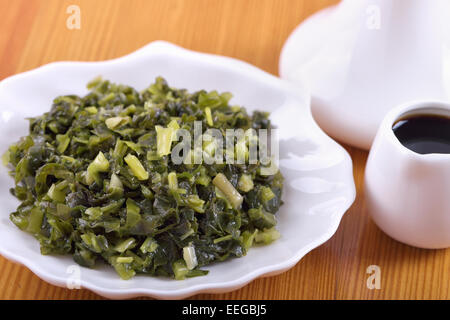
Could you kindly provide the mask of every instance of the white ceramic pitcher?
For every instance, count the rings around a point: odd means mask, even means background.
[[[403,104],[389,112],[380,126],[368,158],[365,174],[365,190],[368,208],[376,224],[389,235],[395,239],[410,245],[425,248],[445,248],[450,247],[450,154],[421,154],[414,152],[402,145],[395,135],[392,127],[396,121],[406,116],[417,114],[436,114],[450,117],[450,104],[441,102],[427,102],[423,101]]]

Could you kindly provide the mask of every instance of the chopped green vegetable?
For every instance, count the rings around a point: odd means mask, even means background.
[[[276,225],[276,220],[274,215],[269,212],[265,211],[262,207],[258,208],[253,208],[249,210],[249,217],[250,219],[257,228],[261,230],[261,229],[270,228]]]
[[[155,252],[158,246],[157,242],[152,238],[148,237],[141,246],[140,249],[141,252],[145,254]]]
[[[246,174],[243,174],[240,178],[238,184],[239,191],[240,190],[244,192],[248,192],[253,189],[254,185],[253,181],[250,175]]]
[[[207,123],[209,126],[213,126],[213,122],[211,110],[209,107],[206,107],[205,110],[205,114],[207,122]]]
[[[124,187],[123,184],[117,174],[113,173],[112,172],[109,186],[109,190],[108,190],[111,194],[122,195],[124,191]]]
[[[89,113],[93,115],[97,114],[98,110],[97,108],[92,106],[93,107],[86,107],[85,110]]]
[[[191,270],[195,268],[198,264],[194,247],[190,245],[188,246],[183,248],[183,258],[185,262],[188,269],[189,270]]]
[[[275,195],[272,190],[268,187],[263,186],[261,189],[261,197],[263,202],[267,202],[271,200],[275,197]]]
[[[257,229],[252,232],[251,232],[247,230],[242,233],[242,240],[244,248],[247,251],[252,247],[254,240],[255,237],[258,232],[258,230]]]
[[[171,147],[175,131],[173,127],[164,128],[160,126],[155,126],[155,128],[157,135],[157,154],[161,157],[167,155],[171,153]]]
[[[61,188],[54,184],[52,184],[52,185],[48,191],[47,193],[51,200],[58,202],[64,202],[65,200],[65,192],[61,190]],[[68,184],[64,181],[59,184],[63,184],[67,185]]]
[[[11,221],[19,228],[32,234],[39,241],[42,254],[71,254],[76,263],[93,269],[101,260],[112,266],[121,278],[129,279],[138,274],[172,277],[179,280],[208,274],[202,268],[212,263],[245,255],[254,244],[267,244],[279,238],[275,216],[281,204],[283,177],[279,171],[273,175],[262,175],[260,163],[248,164],[250,146],[245,139],[235,137],[235,147],[231,149],[234,159],[243,158],[245,162],[226,163],[227,157],[218,151],[219,141],[205,130],[215,130],[224,138],[228,129],[271,129],[267,113],[256,111],[250,116],[243,107],[230,105],[231,94],[201,91],[190,93],[186,90],[172,88],[161,78],[140,93],[131,87],[96,78],[88,84],[89,93],[83,97],[68,95],[55,98],[49,112],[30,120],[29,135],[12,145],[2,158],[16,184],[11,193],[21,202],[16,211],[10,214]],[[194,139],[188,149],[183,150],[181,162],[173,162],[172,155],[176,150],[182,130],[189,132]],[[221,162],[194,161],[198,152],[207,157],[222,156]],[[195,123],[202,123],[200,135],[203,140],[196,146]]]
[[[149,177],[149,175],[142,164],[136,156],[129,154],[124,158],[124,159],[126,163],[127,163],[134,175],[135,176],[140,180],[147,180]]]
[[[86,180],[87,184],[91,184],[95,181],[99,184],[100,183],[100,179],[99,172],[107,172],[109,168],[109,163],[102,152],[100,151],[92,163],[88,166],[87,171]]]
[[[173,263],[173,271],[176,280],[184,280],[189,272],[189,270],[184,261],[180,260]]]
[[[43,221],[43,213],[39,208],[35,207],[30,211],[30,216],[29,218],[27,230],[31,233],[37,234],[40,232],[42,223]]]
[[[129,116],[122,117],[118,116],[120,117],[114,117],[106,119],[105,122],[106,126],[110,129],[113,130],[126,124],[131,120]]]
[[[56,137],[57,142],[58,146],[57,147],[57,151],[62,154],[63,153],[65,152],[70,143],[70,139],[67,134],[65,135],[57,134]]]
[[[134,259],[132,258],[134,257],[118,257],[116,260],[117,263],[132,263]]]
[[[256,243],[270,244],[271,243],[276,240],[280,238],[280,234],[276,229],[272,227],[273,228],[262,230],[264,231],[258,231],[255,236],[254,239]]]
[[[234,187],[224,174],[220,173],[216,175],[216,176],[213,180],[213,184],[219,188],[225,195],[232,205],[233,205],[234,209],[239,209],[244,199]]]
[[[178,188],[178,182],[176,174],[176,172],[170,172],[168,175],[168,185],[169,189],[173,190],[177,190]]]
[[[129,238],[125,240],[124,240],[118,244],[114,247],[114,250],[121,253],[124,253],[126,250],[131,249],[136,245],[136,242],[134,238]]]

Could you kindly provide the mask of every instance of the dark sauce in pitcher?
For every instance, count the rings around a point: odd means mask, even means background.
[[[401,143],[407,148],[417,153],[422,154],[438,153],[445,154],[450,154],[450,117],[429,114],[427,115],[414,115],[399,119],[393,126],[393,131]]]

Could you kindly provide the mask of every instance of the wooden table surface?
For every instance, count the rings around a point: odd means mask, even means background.
[[[332,0],[109,0],[0,0],[0,79],[58,60],[76,60],[93,61],[114,58],[129,53],[154,40],[167,40],[190,49],[234,57],[248,62],[273,74],[278,75],[278,59],[282,45],[294,27],[310,15],[322,8],[337,2]],[[450,250],[422,250],[401,244],[388,237],[374,225],[367,213],[363,189],[363,178],[367,152],[346,146],[354,161],[354,175],[358,193],[355,203],[345,215],[337,232],[329,241],[308,254],[291,270],[278,276],[256,280],[239,290],[221,295],[203,294],[193,297],[199,299],[450,299]],[[50,285],[41,280],[26,268],[10,262],[0,256],[0,299],[97,299],[102,298],[87,290],[71,290]],[[368,290],[366,268],[371,265],[379,265],[381,273],[381,289]],[[69,16],[66,12],[67,7],[72,4],[79,5],[81,16],[81,29],[67,29],[66,22]]]

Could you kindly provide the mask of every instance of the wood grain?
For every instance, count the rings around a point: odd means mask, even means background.
[[[293,28],[311,14],[326,6],[337,2],[326,0],[94,0],[0,0],[0,79],[56,60],[79,60],[90,61],[114,58],[133,51],[153,40],[167,40],[190,49],[235,57],[253,64],[273,74],[277,74],[278,58],[282,45]],[[306,256],[291,270],[281,275],[257,280],[237,291],[218,295],[203,294],[193,297],[200,299],[450,299],[450,250],[421,250],[398,243],[381,232],[370,219],[366,210],[363,188],[363,176],[367,153],[351,147],[346,147],[354,160],[354,174],[358,192],[356,202],[344,217],[339,229],[332,239]],[[38,278],[24,267],[12,263],[0,257],[0,299],[99,299],[99,296],[87,290],[70,290],[49,285]],[[81,9],[81,30],[66,29],[66,7],[76,3]],[[369,265],[378,265],[381,269],[381,290],[369,290],[366,285],[367,276],[366,270]]]

